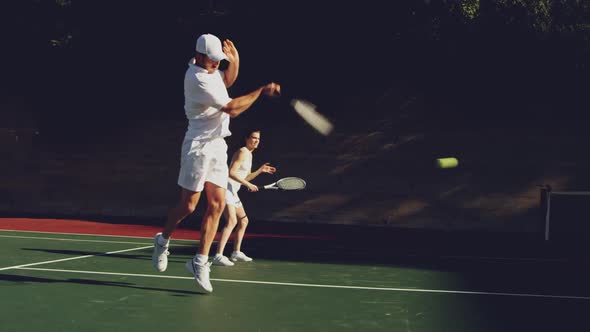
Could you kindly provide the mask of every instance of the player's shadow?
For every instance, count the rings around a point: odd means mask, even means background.
[[[93,251],[70,250],[62,249],[52,249],[30,248],[21,248],[21,250],[35,251],[56,254],[74,256],[87,256],[85,255],[100,257],[107,257],[128,259],[141,260],[151,260],[151,249],[144,249],[145,251],[149,250],[149,253],[141,254],[112,253],[111,254],[103,252]],[[174,262],[184,262],[187,260],[179,259],[169,258],[169,261]]]
[[[138,286],[135,284],[125,282],[103,281],[88,279],[79,279],[75,278],[63,279],[56,279],[36,277],[18,275],[0,274],[0,280],[9,282],[26,283],[71,283],[89,286],[106,286],[121,287],[145,290],[166,292],[171,293],[175,296],[185,296],[197,294],[202,294],[194,291],[191,291],[151,287]]]
[[[147,259],[148,255],[146,254],[121,254],[117,253],[109,254],[99,251],[86,251],[76,250],[54,249],[27,248],[21,248],[21,250],[33,251],[44,252],[54,254],[68,255],[75,256],[83,256],[87,255],[96,256],[106,256],[119,258],[140,259]]]

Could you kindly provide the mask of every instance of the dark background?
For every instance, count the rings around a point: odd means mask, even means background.
[[[180,145],[186,126],[183,110],[182,79],[199,34],[208,33],[233,40],[241,57],[240,75],[229,95],[236,97],[270,81],[280,82],[287,93],[309,99],[337,125],[334,134],[326,138],[315,133],[280,100],[260,99],[248,112],[231,122],[234,135],[228,139],[230,153],[241,144],[240,137],[249,126],[261,127],[263,143],[255,156],[255,165],[269,160],[279,168],[278,176],[257,178],[259,185],[283,176],[302,176],[310,184],[306,192],[243,194],[251,219],[305,223],[329,223],[454,230],[469,229],[537,233],[542,231],[539,185],[550,185],[559,190],[588,190],[588,108],[589,4],[578,1],[414,1],[339,3],[315,1],[122,1],[3,1],[0,109],[3,162],[0,211],[11,214],[126,216],[161,219],[179,194],[176,182]],[[433,166],[435,158],[457,156],[460,167],[441,171]]]

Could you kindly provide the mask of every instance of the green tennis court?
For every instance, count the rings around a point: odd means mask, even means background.
[[[194,291],[192,278],[184,269],[184,263],[194,255],[196,241],[176,241],[172,243],[169,267],[165,273],[156,273],[151,266],[152,238],[25,232],[0,230],[0,274],[2,325],[4,331],[157,331],[161,330],[234,331],[471,331],[582,330],[589,326],[586,316],[590,309],[590,289],[583,263],[564,259],[552,259],[398,255],[379,261],[363,263],[356,258],[346,263],[346,257],[338,257],[338,249],[315,262],[309,251],[299,259],[288,250],[284,250],[287,259],[281,259],[281,245],[268,247],[268,242],[250,241],[260,254],[264,248],[271,253],[251,263],[242,263],[230,268],[212,266],[213,295],[201,295]]]

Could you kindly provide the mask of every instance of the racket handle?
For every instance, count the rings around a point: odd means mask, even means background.
[[[262,189],[273,190],[278,190],[279,188],[275,186],[273,185],[275,184],[269,184],[271,185],[267,185],[263,187],[262,188]]]

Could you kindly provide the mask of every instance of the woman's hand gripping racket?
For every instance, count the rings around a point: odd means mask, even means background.
[[[271,184],[260,187],[261,189],[276,190],[302,190],[306,187],[306,183],[303,179],[296,177],[287,177],[279,180]]]

